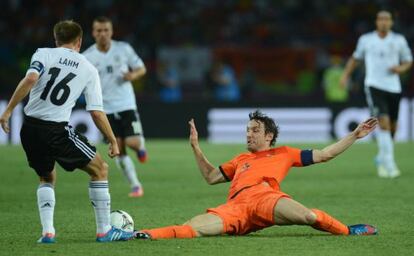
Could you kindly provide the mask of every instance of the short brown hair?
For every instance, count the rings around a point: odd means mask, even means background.
[[[59,22],[55,25],[53,30],[54,32],[54,37],[58,46],[69,43],[71,43],[78,39],[78,38],[82,38],[83,34],[83,30],[79,24],[71,20],[65,20]]]
[[[113,24],[112,23],[111,19],[105,16],[100,16],[96,17],[93,21],[93,22],[104,23],[109,23]]]
[[[259,110],[255,110],[257,111],[252,112],[249,114],[249,118],[250,120],[259,121],[263,123],[265,127],[265,134],[272,133],[273,135],[273,137],[271,141],[270,142],[270,146],[274,146],[275,143],[279,133],[279,128],[278,126],[273,119],[269,117],[264,114]]]

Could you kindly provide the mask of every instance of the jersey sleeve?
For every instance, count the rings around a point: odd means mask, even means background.
[[[292,166],[299,167],[303,166],[307,166],[313,164],[313,154],[312,150],[303,150],[295,148],[290,147],[286,147],[288,153],[292,161]]]
[[[136,53],[134,49],[128,44],[126,44],[126,50],[128,58],[127,61],[128,66],[132,69],[137,69],[145,66],[142,60]]]
[[[356,59],[359,60],[360,60],[364,59],[365,55],[365,41],[363,36],[359,38],[356,48],[352,56]]]
[[[411,49],[409,47],[408,43],[404,37],[401,37],[402,40],[401,44],[401,48],[399,52],[399,56],[401,61],[404,62],[412,62],[413,60]]]
[[[44,73],[45,69],[46,57],[46,55],[43,50],[42,52],[40,49],[37,49],[37,50],[32,56],[31,60],[30,65],[26,73],[26,75],[30,73],[36,73],[40,76]]]
[[[95,69],[92,76],[91,74],[91,79],[87,85],[84,90],[84,94],[86,103],[86,110],[89,111],[95,110],[99,111],[103,111],[103,107],[102,92],[100,80],[98,73]]]
[[[220,165],[219,168],[220,171],[227,181],[229,181],[233,180],[237,168],[236,159],[237,158],[233,159]]]

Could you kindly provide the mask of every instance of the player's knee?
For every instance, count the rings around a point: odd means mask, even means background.
[[[316,222],[317,216],[313,211],[309,211],[309,212],[305,214],[305,220],[307,225],[312,225]]]
[[[94,171],[91,175],[92,179],[95,180],[107,180],[108,174],[108,169],[109,167],[107,163],[102,160],[95,166]]]
[[[391,130],[391,126],[390,121],[388,117],[380,117],[379,120],[379,125],[380,129],[385,130]]]
[[[132,136],[134,137],[128,137],[125,141],[126,146],[132,149],[133,150],[138,151],[140,147],[140,139],[136,136]]]
[[[189,226],[194,230],[196,237],[199,237],[203,236],[201,232],[198,228],[196,223],[193,222],[193,219],[189,220],[184,223],[183,224],[184,227],[185,225]]]

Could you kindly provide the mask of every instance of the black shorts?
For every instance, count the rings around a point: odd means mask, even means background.
[[[22,145],[26,153],[27,159],[30,167],[34,169],[40,177],[46,177],[54,168],[55,161],[59,163],[65,170],[72,171],[77,168],[85,167],[96,155],[96,148],[89,144],[88,140],[82,135],[73,130],[71,126],[68,126],[66,122],[58,123],[56,122],[46,121],[26,116],[20,133]]]
[[[143,135],[142,127],[140,119],[137,110],[128,110],[120,112],[111,114],[107,114],[108,119],[116,138],[125,138],[130,136]]]
[[[393,93],[385,91],[372,87],[366,87],[365,90],[367,102],[370,109],[371,115],[378,117],[385,115],[389,116],[391,121],[394,122],[398,120],[399,105],[401,98],[401,93]]]

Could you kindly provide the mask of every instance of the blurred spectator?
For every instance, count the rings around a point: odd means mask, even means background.
[[[169,103],[182,101],[182,95],[181,91],[180,78],[178,73],[175,67],[169,64],[169,63],[165,61],[159,63],[158,67],[157,76],[158,82],[161,88],[160,89],[159,94],[161,101]]]
[[[238,82],[237,82],[233,68],[229,65],[217,59],[213,65],[212,71],[211,73],[212,79],[214,86],[214,96],[216,100],[221,101],[229,102],[238,101],[240,98],[240,90]]]
[[[341,57],[337,55],[332,55],[330,59],[331,66],[326,69],[323,74],[323,85],[325,93],[325,97],[327,101],[332,102],[344,102],[348,100],[348,89],[350,88],[343,89],[340,84],[340,79],[344,69],[343,65],[343,61]]]
[[[405,34],[408,42],[414,42],[414,16],[410,13],[414,6],[414,1],[368,0],[326,1],[296,1],[288,0],[270,1],[266,0],[254,1],[250,0],[236,1],[187,1],[183,0],[167,1],[156,0],[148,1],[135,1],[127,0],[121,1],[107,0],[75,1],[71,0],[55,1],[11,0],[0,2],[2,9],[0,13],[0,64],[2,64],[0,71],[0,94],[5,94],[13,91],[18,78],[23,75],[30,60],[29,56],[37,47],[46,46],[53,47],[54,43],[49,33],[54,23],[62,19],[73,19],[84,25],[84,45],[93,43],[90,31],[93,17],[104,15],[109,16],[118,28],[115,37],[128,42],[139,52],[145,63],[154,63],[161,47],[203,47],[211,49],[226,47],[232,48],[277,49],[316,49],[317,57],[313,60],[317,70],[311,69],[299,78],[296,72],[293,77],[289,77],[286,72],[275,72],[271,80],[265,79],[268,84],[276,84],[281,81],[292,81],[289,85],[296,85],[297,79],[307,82],[300,85],[309,85],[311,74],[316,72],[318,80],[322,78],[322,72],[326,67],[326,57],[333,53],[347,56],[352,50],[359,35],[373,29],[371,18],[379,8],[389,7],[398,18],[395,25],[396,31]],[[159,92],[153,90],[154,86],[147,86],[155,81],[147,78],[138,97],[152,98],[159,97]],[[181,83],[182,93],[192,99],[199,99],[205,92],[200,90],[191,94],[187,93],[194,88],[182,76]],[[271,100],[281,95],[280,90],[268,90],[264,88]],[[259,75],[262,66],[260,62],[255,64],[256,82],[264,80]],[[157,77],[156,65],[149,65],[148,77]],[[407,78],[407,91],[414,92],[414,79]],[[242,80],[244,66],[233,65]],[[298,69],[291,63],[286,63],[286,69]],[[206,81],[197,81],[198,85]],[[257,91],[252,92],[257,95]]]

